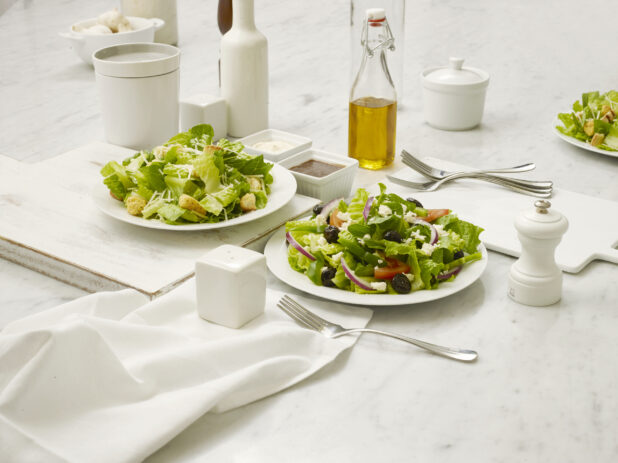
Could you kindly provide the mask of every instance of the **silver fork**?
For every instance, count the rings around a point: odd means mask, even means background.
[[[482,179],[479,177],[472,177],[468,174],[452,174],[452,175],[436,181],[432,180],[427,182],[421,183],[414,182],[387,175],[387,177],[390,181],[421,191],[435,191],[443,184],[459,178],[471,178]],[[506,183],[494,178],[488,178],[482,180],[500,185],[521,193],[542,198],[550,198],[552,195],[552,188],[541,187],[537,188],[532,188],[522,185],[517,185],[513,183]]]
[[[510,188],[516,191],[528,194],[526,190],[541,193],[532,196],[547,197],[551,197],[553,182],[549,181],[541,181],[518,179],[488,174],[488,172],[496,172],[497,169],[472,171],[466,172],[448,172],[448,175],[434,176],[433,173],[447,173],[447,171],[439,170],[425,164],[422,165],[430,167],[431,172],[426,171],[424,167],[420,164],[418,159],[412,157],[405,150],[402,154],[402,162],[409,167],[427,177],[432,178],[436,182],[435,187],[432,182],[419,183],[400,180],[398,183],[405,184],[413,188],[426,191],[433,191],[448,181],[463,178],[469,178],[481,180],[496,184]]]
[[[353,328],[347,329],[337,324],[327,321],[304,307],[290,297],[286,295],[277,303],[277,306],[297,322],[330,338],[336,338],[348,334],[359,332],[364,332],[378,334],[386,336],[407,342],[436,354],[446,357],[461,361],[468,362],[475,361],[478,357],[478,353],[472,350],[445,347],[418,340],[397,334],[389,332],[364,328]]]
[[[405,150],[402,150],[401,156],[403,160],[409,161],[408,165],[424,175],[435,180],[439,180],[454,173],[460,173],[453,171],[448,171],[436,168],[426,163]],[[520,165],[507,168],[485,169],[481,171],[488,174],[497,173],[517,173],[530,171],[535,169],[536,165],[531,162]],[[478,173],[477,169],[467,172],[471,173]]]

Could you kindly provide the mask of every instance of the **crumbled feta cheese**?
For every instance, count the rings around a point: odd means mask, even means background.
[[[316,218],[316,222],[318,226],[326,225],[327,224],[326,217],[325,217],[321,215],[317,215]]]
[[[346,222],[343,222],[339,228],[341,229],[339,230],[345,230],[346,232],[348,228],[351,223],[350,221]]]
[[[378,259],[378,263],[381,264],[385,262],[381,259]]]
[[[439,236],[447,235],[449,233],[444,230],[444,226],[440,225],[434,225],[434,227],[436,230]]]
[[[435,246],[428,243],[423,243],[421,250],[421,251],[427,255],[431,256],[435,248]]]
[[[349,222],[351,219],[350,214],[346,212],[344,212],[338,211],[338,218],[344,222]]]
[[[425,241],[425,236],[420,233],[419,230],[415,230],[411,233],[411,237],[417,240],[421,241]]]
[[[321,246],[326,246],[328,243],[326,239],[322,234],[318,239],[317,242],[318,245]]]
[[[334,254],[330,257],[336,262],[339,262],[343,256],[343,251],[340,252],[336,254]]]
[[[414,278],[414,275],[409,273],[408,273],[403,274],[407,277],[410,282],[412,282]]]
[[[411,223],[414,221],[417,216],[417,214],[416,213],[412,211],[409,211],[405,213],[403,217],[406,222]]]
[[[373,289],[377,291],[386,291],[387,287],[387,286],[386,282],[371,282],[370,284]]]
[[[365,240],[371,239],[371,236],[369,234],[365,234],[362,239]]]
[[[383,217],[386,217],[392,215],[392,211],[391,208],[385,205],[380,205],[378,209],[378,214]]]
[[[408,245],[412,243],[413,239],[414,238],[408,238],[404,240],[404,244]]]

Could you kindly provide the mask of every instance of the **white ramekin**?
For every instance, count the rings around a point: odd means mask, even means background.
[[[299,165],[308,160],[314,159],[333,164],[339,164],[344,167],[324,177],[316,177],[291,170],[290,171],[296,179],[297,183],[297,193],[327,201],[340,197],[349,197],[358,167],[358,161],[355,159],[320,150],[309,149],[280,161],[279,164],[287,169]]]
[[[127,43],[154,42],[155,31],[159,30],[166,24],[162,19],[156,18],[127,17],[134,30],[109,34],[85,34],[77,31],[97,24],[97,18],[93,18],[76,23],[72,25],[69,32],[61,32],[59,35],[69,40],[74,51],[83,61],[91,65],[93,64],[92,57],[93,52],[101,48]]]

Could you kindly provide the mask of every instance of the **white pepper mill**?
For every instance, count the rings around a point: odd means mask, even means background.
[[[532,306],[546,306],[557,302],[561,299],[562,287],[562,273],[556,264],[554,254],[555,250],[568,228],[568,221],[562,214],[554,210],[550,210],[551,202],[544,200],[539,200],[534,203],[536,209],[529,209],[522,212],[515,220],[515,224],[522,247],[520,258],[513,264],[510,271],[508,293],[511,298],[517,302]]]

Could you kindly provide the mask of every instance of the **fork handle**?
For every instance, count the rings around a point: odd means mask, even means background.
[[[354,332],[364,332],[382,335],[403,341],[424,349],[436,354],[446,357],[461,361],[468,362],[475,361],[478,357],[478,353],[472,350],[453,348],[437,345],[394,333],[366,328],[358,328],[356,329],[349,329],[332,336],[335,337]]]

